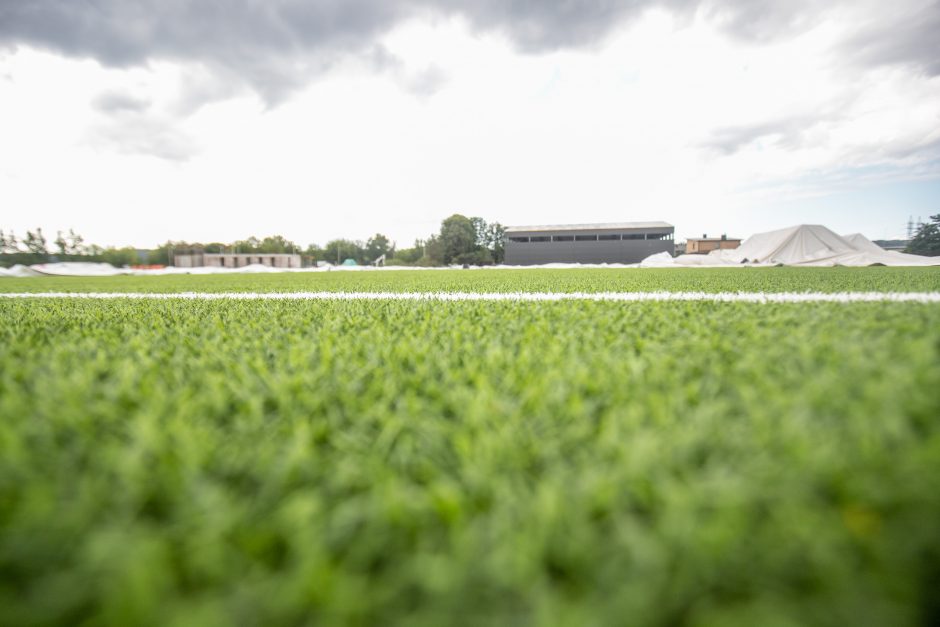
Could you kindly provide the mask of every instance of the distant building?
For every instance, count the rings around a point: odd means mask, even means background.
[[[505,249],[505,264],[510,265],[531,265],[553,263],[636,263],[653,254],[667,251],[671,256],[674,251],[674,226],[664,222],[629,222],[619,223],[506,227],[504,243]]]
[[[742,240],[738,238],[728,238],[725,234],[717,238],[710,238],[705,235],[701,238],[688,238],[686,242],[685,254],[706,254],[714,250],[725,249],[735,249],[739,247]]]
[[[255,264],[278,268],[302,268],[302,259],[300,254],[278,253],[187,253],[183,254],[175,254],[173,258],[175,267],[218,267],[237,268]]]

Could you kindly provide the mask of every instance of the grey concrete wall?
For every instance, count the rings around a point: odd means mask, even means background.
[[[217,255],[206,254],[206,265],[215,266],[223,265],[226,267],[242,267],[253,264],[258,264],[278,268],[297,268],[301,267],[301,255],[252,253],[253,254],[215,254]]]
[[[505,264],[510,265],[531,265],[551,263],[636,263],[653,254],[663,252],[674,253],[675,242],[671,239],[641,240],[637,239],[623,240],[524,242],[515,242],[510,240],[505,243]],[[512,232],[509,237],[547,236],[552,234],[538,233],[520,233]]]
[[[191,267],[199,267],[204,265],[203,254],[174,254],[173,265],[177,267],[182,267],[186,268]]]
[[[300,268],[302,264],[301,256],[293,254],[230,254],[207,253],[192,255],[175,255],[175,264],[179,267],[196,267],[200,266],[236,268],[256,264],[279,268]]]

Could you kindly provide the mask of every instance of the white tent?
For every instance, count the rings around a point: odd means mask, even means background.
[[[844,237],[821,225],[800,225],[787,228],[753,235],[743,242],[741,246],[733,250],[717,250],[705,255],[681,255],[674,260],[673,266],[781,265],[796,266],[940,266],[940,257],[927,257],[884,250],[860,234],[854,234]],[[654,265],[663,265],[662,260],[656,259]]]
[[[63,276],[113,276],[123,274],[127,274],[127,271],[116,268],[112,265],[107,263],[75,262],[61,262],[57,263],[36,264],[29,267],[32,271],[42,275]]]

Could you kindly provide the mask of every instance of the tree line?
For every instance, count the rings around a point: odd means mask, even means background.
[[[88,261],[103,262],[118,266],[146,264],[171,265],[173,255],[190,252],[259,254],[299,253],[309,265],[317,262],[342,263],[351,258],[359,265],[371,264],[383,258],[386,265],[418,266],[439,266],[455,264],[482,265],[498,264],[503,261],[503,228],[498,222],[488,223],[482,218],[455,214],[442,221],[439,232],[415,241],[411,247],[399,248],[385,235],[377,233],[365,241],[342,239],[330,240],[324,247],[311,243],[305,248],[280,235],[258,238],[254,236],[230,243],[169,241],[152,250],[140,251],[132,247],[103,247],[85,242],[84,238],[70,229],[66,234],[60,231],[50,245],[41,228],[27,232],[25,237],[19,238],[11,231],[0,230],[0,266],[66,261]]]
[[[116,266],[133,265],[148,262],[141,259],[140,251],[132,247],[105,247],[85,242],[84,238],[71,229],[66,233],[59,231],[55,239],[50,243],[40,227],[32,231],[28,230],[25,237],[19,239],[13,231],[0,230],[0,266],[6,267],[17,264],[25,265],[55,261],[91,261],[109,263]]]
[[[909,253],[930,256],[940,256],[940,214],[930,216],[930,221],[920,225],[916,233],[909,243],[905,251]]]

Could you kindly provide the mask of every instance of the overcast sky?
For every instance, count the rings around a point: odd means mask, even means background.
[[[0,227],[18,232],[40,225],[49,234],[71,227],[99,244],[151,247],[168,239],[224,241],[280,233],[304,245],[340,237],[363,239],[382,231],[403,246],[438,229],[441,220],[456,211],[509,225],[666,219],[676,225],[678,239],[704,233],[740,236],[799,223],[823,223],[842,233],[860,231],[874,239],[902,235],[908,218],[940,213],[940,3],[921,0],[819,2],[795,0],[217,0],[0,0]]]

